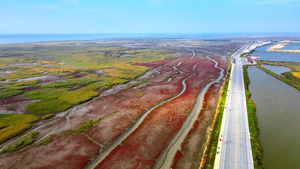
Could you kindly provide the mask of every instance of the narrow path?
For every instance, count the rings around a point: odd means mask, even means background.
[[[182,80],[181,85],[182,83],[182,88],[181,92],[177,95],[170,98],[164,101],[153,107],[144,113],[130,129],[120,135],[111,145],[101,152],[101,154],[92,161],[85,166],[84,168],[93,168],[97,166],[108,154],[124,140],[136,129],[137,129],[147,116],[149,114],[155,109],[160,106],[180,96],[184,93],[186,89],[186,85],[185,81],[195,75],[195,73],[191,75]],[[176,66],[172,67],[176,70],[180,71],[180,75],[182,73],[184,73],[176,67],[182,63],[180,61]],[[194,70],[196,66],[198,63],[194,65],[193,70]]]
[[[214,67],[220,70],[219,77],[215,80],[209,83],[203,88],[201,92],[198,96],[197,98],[197,102],[189,115],[178,132],[177,133],[173,138],[165,150],[164,150],[156,161],[154,168],[163,168],[163,169],[167,168],[171,168],[175,154],[176,154],[177,150],[180,150],[181,145],[188,133],[192,128],[196,120],[197,120],[202,108],[204,97],[205,94],[208,88],[213,84],[217,82],[223,78],[223,75],[224,69],[218,67],[218,62],[208,56],[205,57],[210,60],[211,60],[215,63]],[[194,76],[196,73],[195,71]]]
[[[88,136],[90,135],[85,134],[86,137],[93,142],[99,146],[100,146],[100,152],[101,152],[104,146],[90,137]]]

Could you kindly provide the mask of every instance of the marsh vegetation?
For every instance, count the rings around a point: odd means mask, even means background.
[[[101,43],[83,41],[71,42],[54,42],[0,45],[0,88],[2,112],[7,113],[0,116],[2,126],[0,132],[6,132],[8,136],[3,139],[1,146],[4,152],[1,156],[3,160],[11,160],[25,155],[26,159],[18,161],[17,165],[32,166],[36,164],[54,168],[65,167],[72,164],[73,168],[80,168],[91,163],[115,142],[134,125],[149,111],[141,125],[133,133],[129,133],[128,139],[115,148],[109,158],[119,158],[119,150],[124,149],[134,156],[131,160],[138,160],[142,158],[141,165],[146,166],[153,166],[155,161],[149,159],[156,159],[178,130],[192,109],[199,94],[204,86],[219,77],[219,70],[214,67],[215,63],[205,57],[209,54],[223,69],[227,71],[228,63],[226,56],[240,45],[229,42],[212,42],[177,40],[138,40],[127,40],[109,41]],[[210,87],[205,95],[205,102],[202,110],[187,137],[182,145],[184,157],[176,157],[172,165],[177,166],[187,165],[194,166],[201,156],[202,147],[206,137],[206,128],[211,125],[217,100],[216,98],[222,82],[221,80]],[[49,163],[49,160],[36,161],[29,165],[24,163],[39,154],[49,152],[49,156],[57,157],[56,162]],[[22,132],[29,133],[34,130],[38,132],[33,138],[30,144],[21,143],[17,141],[25,136]],[[111,159],[104,159],[105,163],[98,163],[102,167],[111,166]],[[135,145],[137,135],[139,139],[149,138],[147,142],[140,141],[139,146]],[[12,154],[5,150],[5,147],[11,147],[17,152]],[[129,156],[125,153],[120,160],[121,164]],[[187,88],[182,89],[183,81],[186,81]],[[17,123],[13,123],[25,118],[30,119]],[[140,158],[138,154],[149,154]],[[150,109],[160,104],[154,111]],[[159,146],[152,144],[159,142]],[[33,153],[35,156],[26,156]],[[118,167],[119,163],[113,162]],[[10,163],[4,163],[9,167]]]

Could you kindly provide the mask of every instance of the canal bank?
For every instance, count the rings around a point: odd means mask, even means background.
[[[250,80],[248,74],[248,66],[243,66],[244,81],[245,87],[246,102],[247,104],[248,121],[250,134],[251,146],[252,151],[254,168],[256,169],[260,169],[264,168],[264,165],[262,159],[262,155],[263,151],[259,138],[259,130],[257,122],[256,107],[252,100],[251,99],[251,94],[249,90]]]
[[[257,124],[259,131],[259,140],[263,148],[263,155],[262,160],[266,168],[278,169],[283,168],[300,168],[300,164],[297,159],[300,152],[299,138],[300,132],[300,126],[299,122],[300,116],[299,112],[300,108],[299,102],[300,98],[300,92],[296,89],[273,77],[261,70],[255,67],[249,67],[248,70],[249,78],[251,82],[249,86],[249,91],[252,93],[251,98],[256,106]]]

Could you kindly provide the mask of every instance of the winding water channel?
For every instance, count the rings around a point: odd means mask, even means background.
[[[258,121],[259,135],[259,139],[263,148],[263,161],[266,169],[293,169],[300,168],[299,156],[300,150],[300,122],[299,124],[300,116],[300,106],[299,102],[300,98],[300,92],[296,89],[273,77],[261,70],[255,67],[249,67],[248,70],[250,81],[249,89],[252,94],[252,99],[255,104],[257,109],[256,112]]]
[[[208,56],[206,58],[214,62],[215,63],[214,68],[220,69],[220,73],[219,77],[215,80],[211,82],[204,87],[199,95],[198,94],[197,102],[194,108],[183,124],[181,128],[178,132],[174,137],[168,147],[160,157],[154,168],[165,168],[165,167],[169,168],[172,164],[173,158],[177,150],[180,146],[185,137],[192,127],[200,112],[205,93],[210,86],[218,81],[223,78],[223,74],[224,70],[218,67],[218,62]],[[143,114],[131,128],[127,131],[123,133],[120,137],[116,139],[112,145],[103,151],[100,155],[87,165],[84,167],[89,168],[93,168],[99,164],[112,150],[130,135],[133,131],[139,127],[139,126],[147,116],[150,113],[155,109],[160,106],[180,96],[185,92],[186,88],[186,83],[185,81],[192,77],[196,75],[195,69],[198,63],[193,66],[194,73],[183,79],[182,84],[182,89],[179,94],[164,101],[155,106]],[[184,73],[177,68],[181,63],[180,61],[173,69],[179,71],[179,74]],[[193,59],[195,55],[195,51],[192,51],[193,55],[192,54],[191,59]]]
[[[207,84],[201,91],[197,98],[197,101],[193,109],[182,125],[182,126],[176,134],[168,145],[167,147],[161,154],[157,160],[156,163],[153,168],[157,169],[160,168],[162,169],[167,168],[171,168],[172,163],[175,155],[177,151],[186,137],[188,133],[192,128],[199,115],[200,114],[204,99],[204,96],[208,88],[213,84],[219,81],[223,78],[224,69],[218,67],[218,62],[208,56],[205,57],[215,63],[214,67],[220,70],[219,75],[219,77],[213,81]],[[196,64],[193,69],[194,70],[196,66]],[[192,76],[196,75],[194,73]]]
[[[124,140],[136,129],[137,129],[147,116],[150,113],[155,109],[164,104],[180,96],[184,93],[186,89],[186,85],[185,81],[193,76],[195,76],[195,72],[194,74],[190,75],[184,79],[183,80],[181,83],[182,83],[182,88],[181,92],[177,95],[166,100],[160,103],[153,107],[143,114],[131,128],[127,131],[122,134],[113,142],[111,146],[107,147],[103,152],[99,152],[102,153],[90,163],[85,166],[85,168],[93,168],[97,166],[110,152]],[[182,71],[177,68],[181,63],[180,61],[177,65],[173,66],[173,69],[178,71],[180,72],[179,74],[183,73]],[[191,59],[195,56],[194,50],[193,52],[192,50],[193,56],[192,54]],[[197,64],[195,64],[193,68],[193,70],[194,70]]]

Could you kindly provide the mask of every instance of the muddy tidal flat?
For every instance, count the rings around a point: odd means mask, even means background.
[[[199,166],[208,130],[214,117],[220,90],[229,64],[228,56],[243,44],[235,42],[205,42],[200,40],[144,39],[121,39],[123,40],[91,41],[80,41],[4,44],[0,45],[0,168],[121,168],[147,168],[158,167],[165,162],[168,168],[194,168]],[[190,125],[186,125],[186,120],[190,120]],[[166,151],[171,148],[179,151]]]

